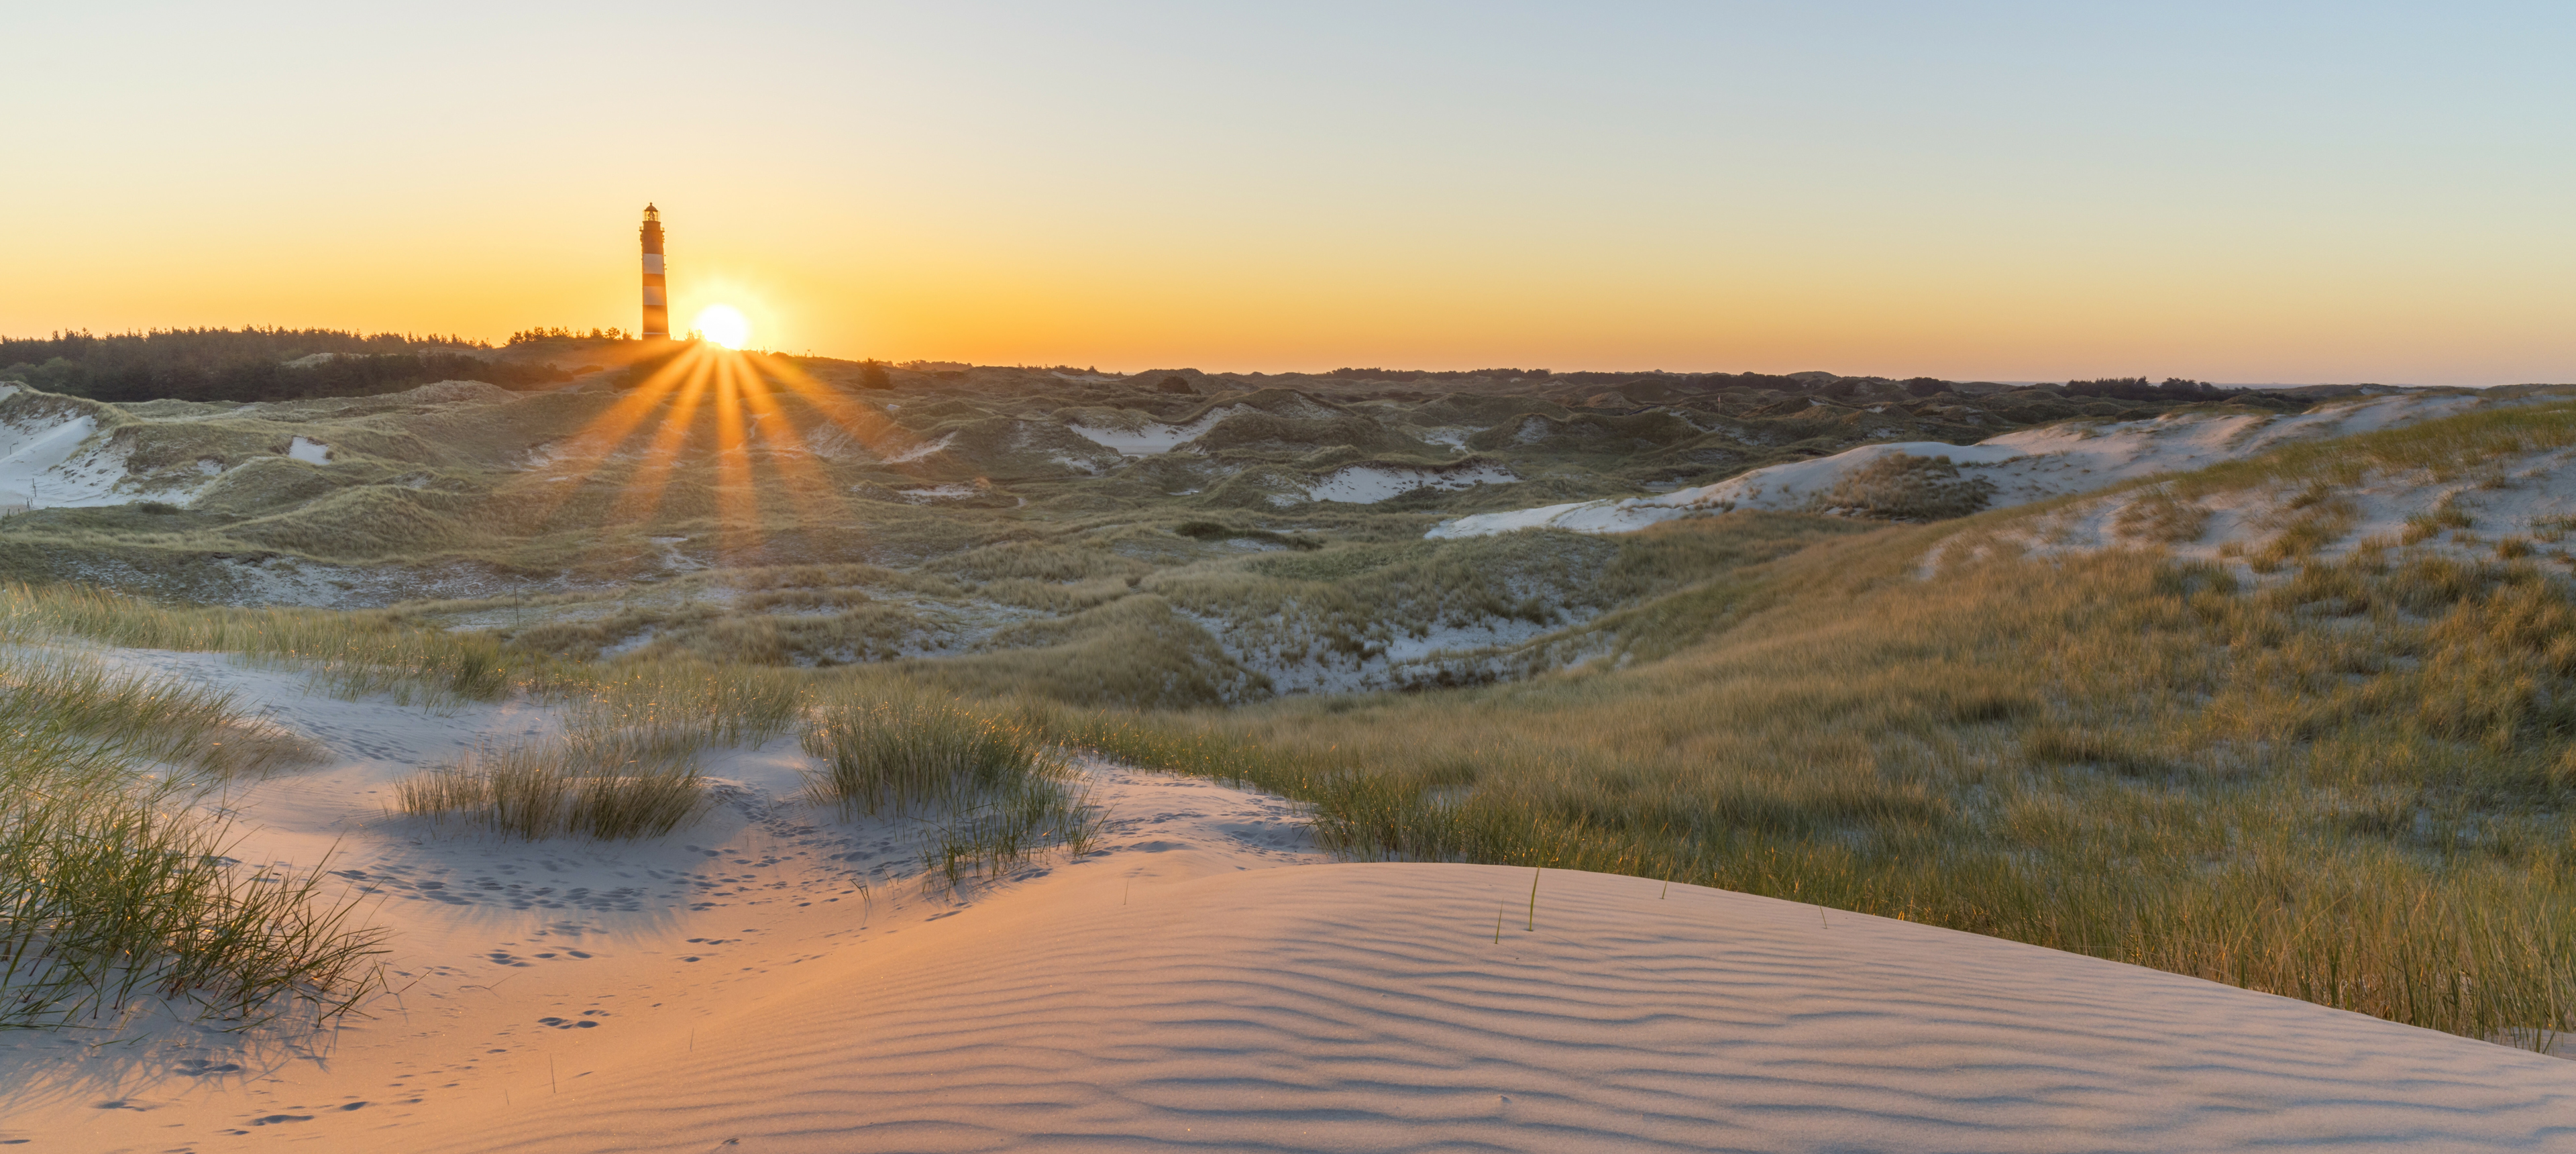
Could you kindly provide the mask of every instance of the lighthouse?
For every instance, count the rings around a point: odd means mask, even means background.
[[[642,254],[642,292],[643,314],[641,336],[645,339],[668,339],[670,333],[664,252],[664,237],[657,208],[648,202],[640,230]]]

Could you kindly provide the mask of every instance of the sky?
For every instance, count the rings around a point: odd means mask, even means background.
[[[0,335],[254,324],[451,333],[497,342],[527,326],[636,327],[638,212],[655,201],[668,227],[675,320],[722,302],[749,316],[755,346],[832,356],[1250,372],[1377,367],[1806,371],[2012,381],[2142,375],[2233,382],[2373,381],[2472,385],[2576,378],[2576,8],[2544,3],[1402,3],[459,3],[433,5],[96,3],[12,9],[0,116]]]

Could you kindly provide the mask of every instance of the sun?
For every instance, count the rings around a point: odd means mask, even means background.
[[[692,325],[709,341],[727,348],[739,349],[746,345],[750,335],[748,319],[737,309],[727,304],[712,304],[699,312]]]

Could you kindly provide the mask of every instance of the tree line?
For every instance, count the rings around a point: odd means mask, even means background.
[[[250,326],[242,329],[171,329],[97,336],[84,331],[58,332],[43,338],[0,338],[0,379],[18,380],[40,389],[112,402],[176,399],[198,401],[255,401],[381,394],[442,380],[478,380],[508,388],[527,388],[571,379],[569,374],[550,365],[495,362],[476,354],[490,346],[458,337]]]
[[[640,338],[617,327],[602,328],[592,327],[586,334],[579,330],[560,327],[541,327],[512,332],[507,343],[512,346],[548,342],[595,341],[622,341]]]
[[[2185,378],[2169,378],[2157,385],[2143,377],[2067,381],[2059,390],[2066,395],[2149,401],[2196,400],[2216,400],[2246,391],[2241,389],[2228,389]]]

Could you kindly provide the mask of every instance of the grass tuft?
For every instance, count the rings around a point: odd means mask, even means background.
[[[398,783],[397,804],[405,813],[439,822],[458,819],[491,832],[533,840],[568,835],[607,840],[663,836],[695,820],[711,804],[695,763],[695,745],[675,744],[649,732],[579,733],[556,742],[488,749]]]
[[[608,840],[658,837],[693,823],[710,805],[697,757],[707,748],[758,746],[788,731],[804,710],[806,681],[792,671],[756,668],[721,668],[688,661],[619,663],[594,672],[586,684],[564,687],[567,734],[553,741],[485,749],[397,784],[397,806],[405,813],[443,823],[454,820],[494,833],[533,840],[566,835]]]
[[[356,924],[353,899],[331,900],[322,893],[323,864],[302,870],[243,868],[228,857],[224,826],[192,805],[220,775],[275,768],[310,755],[309,744],[235,711],[228,698],[145,679],[113,676],[74,659],[0,663],[0,874],[0,1028],[52,1027],[113,1021],[140,998],[192,1002],[208,1017],[255,1022],[304,1003],[327,1014],[345,1011],[381,980],[370,959],[380,952],[381,933]]]
[[[971,872],[999,873],[1058,845],[1079,857],[1096,837],[1096,816],[1077,787],[1072,769],[1032,728],[925,694],[845,699],[821,709],[803,736],[806,751],[824,763],[811,779],[807,797],[817,804],[837,806],[845,816],[886,813],[924,820],[931,828],[924,863],[955,885]]]
[[[380,692],[406,705],[496,700],[512,689],[512,666],[529,664],[505,653],[497,641],[480,635],[454,635],[410,626],[387,614],[276,608],[253,609],[166,606],[85,586],[0,584],[0,639],[37,641],[69,636],[126,648],[229,652],[257,664],[307,671],[320,689],[347,699]]]

